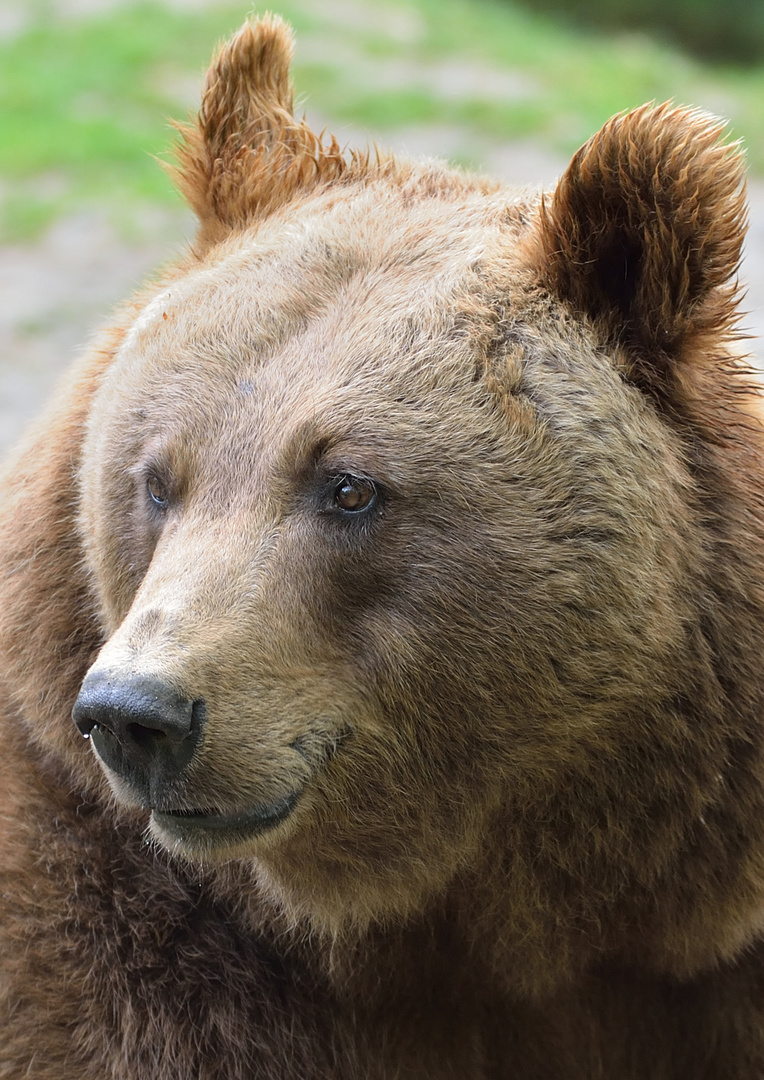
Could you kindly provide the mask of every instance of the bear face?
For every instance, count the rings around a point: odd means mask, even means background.
[[[346,202],[317,196],[295,221],[291,209],[214,248],[202,266],[161,290],[137,316],[93,401],[83,458],[80,532],[89,555],[107,641],[87,678],[77,711],[119,799],[150,809],[153,838],[192,859],[256,855],[275,868],[311,865],[327,909],[361,918],[419,907],[478,854],[490,821],[516,789],[555,791],[575,758],[612,736],[610,728],[680,692],[677,671],[691,614],[692,569],[699,559],[678,444],[601,348],[565,330],[562,312],[543,313],[564,328],[538,341],[539,302],[526,269],[520,209],[479,192],[424,208],[384,180]],[[144,699],[167,687],[186,705],[179,761],[163,753],[175,732],[142,713]],[[576,424],[564,423],[570,400],[578,397]],[[115,736],[114,709],[126,715]]]
[[[763,701],[758,669],[764,635],[759,514],[751,495],[760,467],[744,369],[734,357],[735,274],[744,227],[740,159],[713,121],[689,110],[643,109],[612,121],[576,156],[551,197],[519,196],[441,167],[342,154],[292,117],[288,35],[277,19],[246,26],[212,66],[197,127],[186,129],[177,177],[201,224],[193,253],[121,313],[113,332],[77,375],[45,482],[37,460],[18,471],[5,544],[37,585],[8,572],[1,629],[7,674],[34,739],[103,803],[179,858],[207,867],[247,866],[273,905],[336,937],[449,904],[470,946],[512,990],[540,995],[605,955],[683,975],[733,954],[759,930],[761,763],[751,748]],[[35,619],[32,597],[44,591],[57,618]],[[60,720],[71,709],[92,754]],[[39,701],[40,655],[51,689]],[[66,477],[66,495],[40,487]]]

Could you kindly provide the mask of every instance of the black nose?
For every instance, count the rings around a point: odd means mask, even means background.
[[[71,714],[79,731],[91,739],[98,754],[107,766],[134,788],[136,796],[149,805],[161,805],[169,786],[177,786],[202,740],[205,716],[204,701],[192,701],[179,695],[169,684],[155,677],[138,675],[120,676],[107,672],[94,671],[86,676]]]

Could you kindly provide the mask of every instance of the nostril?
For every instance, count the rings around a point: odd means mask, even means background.
[[[150,751],[156,747],[156,745],[167,739],[167,733],[157,728],[148,727],[138,723],[128,723],[125,728],[125,734],[127,739],[143,750]]]
[[[73,717],[76,726],[81,735],[86,738],[89,738],[94,728],[98,722],[92,714],[79,710],[75,707]]]

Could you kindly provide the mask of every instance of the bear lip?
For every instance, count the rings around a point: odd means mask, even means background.
[[[215,835],[243,836],[252,837],[277,826],[292,813],[299,799],[299,792],[292,792],[270,804],[259,804],[239,812],[228,814],[209,809],[196,811],[184,809],[172,810],[153,808],[152,819],[162,830],[182,841],[191,841],[205,837],[211,841]]]

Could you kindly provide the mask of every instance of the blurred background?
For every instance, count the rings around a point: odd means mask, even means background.
[[[748,288],[746,327],[764,336],[764,2],[760,0],[273,0],[273,7],[293,24],[298,37],[294,75],[300,107],[315,128],[332,131],[343,145],[377,144],[417,156],[438,156],[522,186],[551,186],[572,152],[613,113],[652,100],[697,105],[729,119],[731,137],[743,139],[750,166],[751,224],[743,275]],[[200,82],[215,44],[239,26],[249,10],[228,0],[0,0],[0,449],[13,440],[52,389],[57,375],[117,301],[191,237],[194,226],[158,162],[173,144],[170,118],[184,119],[198,105]]]

